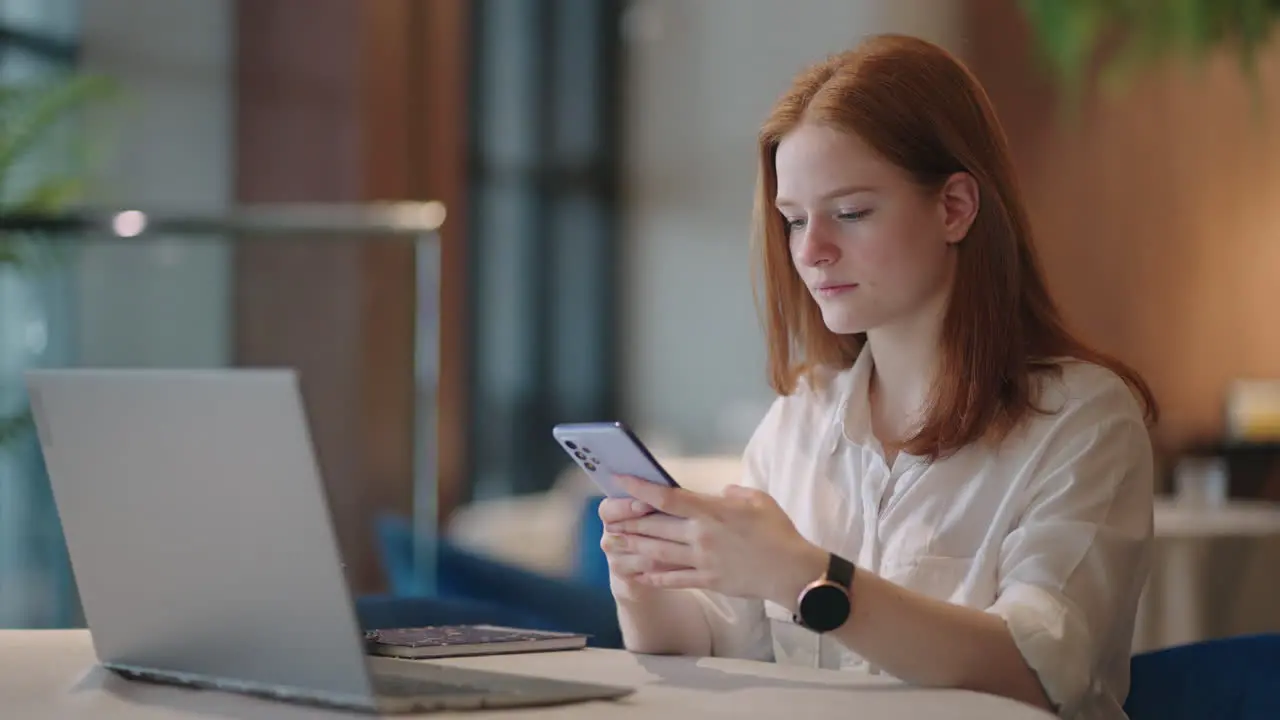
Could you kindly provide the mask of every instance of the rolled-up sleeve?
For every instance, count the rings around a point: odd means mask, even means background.
[[[988,611],[1003,618],[1024,658],[1061,716],[1072,717],[1090,694],[1100,691],[1116,694],[1121,703],[1127,687],[1099,689],[1102,678],[1127,677],[1127,665],[1138,601],[1149,569],[1153,510],[1153,468],[1150,438],[1140,416],[1133,413],[1080,413],[1063,427],[1026,490],[1030,499],[1016,529],[1001,543],[998,597]],[[1125,662],[1124,669],[1107,665]]]
[[[710,591],[691,590],[702,610],[710,632],[711,656],[766,661],[773,660],[772,636],[762,601],[728,596]]]
[[[706,620],[711,640],[711,656],[768,661],[773,659],[772,635],[763,600],[733,597],[710,591],[688,590],[697,600]],[[771,449],[775,441],[783,409],[783,401],[776,400],[753,433],[743,452],[743,470],[738,484],[769,493],[769,463],[773,455]]]

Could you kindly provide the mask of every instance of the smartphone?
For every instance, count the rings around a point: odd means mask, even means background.
[[[562,449],[585,471],[608,497],[628,497],[613,479],[618,475],[628,475],[669,487],[679,487],[677,483],[657,461],[635,434],[620,421],[556,425],[551,432]]]

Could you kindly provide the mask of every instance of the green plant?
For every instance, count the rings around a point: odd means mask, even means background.
[[[1274,22],[1280,18],[1280,0],[1018,0],[1033,31],[1041,57],[1072,95],[1080,92],[1096,67],[1100,71],[1103,84],[1115,87],[1144,65],[1175,57],[1201,60],[1210,50],[1226,45],[1234,45],[1243,70],[1251,79],[1256,79],[1256,59],[1259,50],[1268,42]]]
[[[25,435],[31,425],[32,419],[30,408],[28,407],[8,416],[0,419],[0,448],[4,448],[16,439]]]
[[[92,155],[85,134],[67,123],[81,110],[114,94],[117,88],[110,80],[96,75],[77,74],[49,82],[0,85],[0,215],[46,215],[61,211],[80,198],[88,181]],[[37,274],[53,268],[64,258],[66,244],[54,241],[38,232],[9,230],[0,232],[0,271]],[[30,409],[24,408],[0,417],[0,449],[27,433],[31,422]],[[34,162],[36,153],[60,130],[66,130],[71,144],[52,166]]]
[[[70,133],[73,145],[65,158],[66,167],[34,173],[24,173],[31,155],[81,109],[115,94],[115,85],[108,79],[94,75],[73,75],[55,82],[0,86],[0,213],[41,215],[58,212],[79,199],[86,187],[91,156],[84,133]],[[0,265],[14,265],[36,271],[52,256],[57,257],[56,245],[36,233],[8,231],[0,235]]]

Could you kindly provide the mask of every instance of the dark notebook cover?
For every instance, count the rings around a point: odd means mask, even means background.
[[[365,632],[365,640],[371,653],[407,657],[438,657],[577,649],[585,647],[587,636],[579,634],[542,631],[484,625],[445,625],[413,628],[382,629]]]

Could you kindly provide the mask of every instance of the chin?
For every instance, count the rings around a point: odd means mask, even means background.
[[[867,332],[872,326],[866,319],[847,312],[823,312],[824,323],[831,332],[840,335],[850,335]]]

